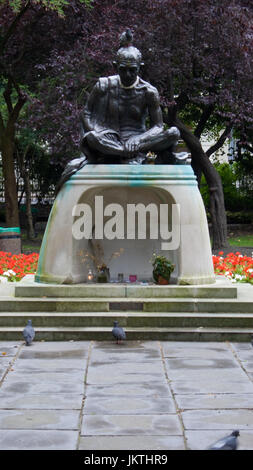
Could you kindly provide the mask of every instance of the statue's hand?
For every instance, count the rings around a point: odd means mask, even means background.
[[[126,153],[128,156],[132,156],[136,155],[139,151],[140,147],[140,142],[139,137],[132,137],[126,141],[124,145],[124,149]]]

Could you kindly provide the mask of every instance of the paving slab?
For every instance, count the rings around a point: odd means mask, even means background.
[[[249,429],[253,430],[253,410],[249,409],[245,410],[240,408],[240,404],[238,402],[238,409],[222,410],[197,410],[183,411],[181,415],[182,417],[185,429],[204,429],[208,430],[209,429],[218,430],[222,429],[226,430],[237,429],[241,430],[245,429]]]
[[[138,435],[132,436],[126,435],[128,436],[96,436],[92,437],[86,436],[81,436],[79,446],[79,450],[88,450],[92,449],[101,450],[130,450],[128,451],[137,450],[181,450],[185,450],[184,439],[180,436],[144,436]]]
[[[32,345],[23,349],[22,355],[31,355],[31,357],[38,352],[43,352],[45,355],[45,357],[56,357],[60,356],[78,357],[82,357],[87,355],[90,344],[90,341],[77,341],[79,342],[71,341],[35,341]],[[54,354],[54,356],[51,355]]]
[[[131,397],[126,396],[112,397],[100,397],[99,401],[97,397],[89,395],[85,400],[84,410],[84,414],[102,415],[107,414],[159,414],[176,413],[175,401],[171,398],[163,397],[158,396],[155,400],[152,396],[150,397],[131,396]]]
[[[214,377],[210,378],[207,375],[206,378],[200,380],[194,379],[180,380],[172,381],[171,386],[174,394],[192,394],[200,393],[198,394],[215,393],[231,393],[231,391],[234,393],[253,393],[253,383],[247,379],[234,381],[232,376],[227,381],[225,377],[224,380],[220,379],[219,380]]]
[[[71,379],[78,382],[83,381],[84,377],[84,371],[78,369],[70,370],[66,369],[62,372],[57,372],[53,369],[47,370],[41,369],[36,369],[36,368],[31,371],[23,366],[22,362],[19,363],[15,362],[12,366],[12,375],[8,375],[8,380],[12,380],[10,379],[26,382],[50,382],[64,382]]]
[[[0,397],[1,409],[38,409],[36,410],[45,409],[61,410],[68,409],[74,409],[81,410],[82,406],[83,395],[81,394],[68,393],[48,394],[47,393],[41,394],[33,394],[33,395],[18,393],[13,394],[9,393],[5,393],[0,390]]]
[[[19,373],[23,373],[27,374],[39,372],[46,372],[50,373],[54,372],[59,373],[69,374],[71,375],[75,373],[79,374],[80,370],[83,378],[83,371],[86,369],[87,359],[80,359],[60,358],[56,357],[56,358],[50,361],[44,358],[41,359],[37,358],[35,359],[19,357],[19,362],[18,369]],[[0,361],[0,368],[1,366],[1,359]]]
[[[198,369],[196,368],[186,368],[173,369],[168,366],[168,363],[166,363],[168,375],[171,380],[185,380],[185,382],[191,381],[193,380],[202,381],[206,379],[209,381],[213,379],[217,381],[223,381],[231,379],[231,374],[233,374],[233,380],[236,381],[244,380],[246,375],[244,371],[239,369],[235,367],[230,369],[214,368],[205,369],[203,368]]]
[[[38,410],[24,410],[20,409],[12,410],[6,410],[0,409],[0,430],[7,429],[66,429],[71,430],[78,429],[79,415],[80,414],[78,410],[57,410],[53,409],[47,410],[42,409]]]
[[[218,394],[212,393],[205,394],[201,393],[202,394],[178,395],[176,396],[176,400],[178,407],[182,410],[187,410],[214,409],[218,410],[224,409],[248,409],[253,408],[253,393],[238,394],[234,393],[223,393]]]
[[[21,345],[23,343],[11,342],[0,342],[0,359],[3,357],[14,357],[17,353],[18,349]]]
[[[161,382],[139,382],[110,384],[102,385],[93,385],[87,384],[85,392],[86,396],[90,396],[95,397],[99,399],[102,397],[111,397],[134,396],[147,397],[145,398],[151,397],[156,400],[159,397],[172,397],[170,389],[165,381]]]
[[[7,429],[3,430],[0,430],[0,450],[5,450],[75,450],[77,445],[78,437],[78,431],[48,430],[12,430]]]
[[[14,377],[13,379],[8,376],[4,381],[1,386],[1,390],[7,393],[17,394],[21,393],[30,395],[37,394],[65,393],[69,393],[74,394],[83,393],[84,388],[84,384],[82,382],[78,383],[66,378],[66,380],[60,382],[54,381],[53,376],[51,381],[44,382],[40,382],[40,377],[41,376],[37,375],[37,379],[33,383],[22,380],[20,381]]]
[[[91,357],[90,365],[100,364],[104,364],[106,360],[106,364],[113,363],[117,363],[120,361],[124,368],[124,364],[130,362],[139,363],[155,361],[161,361],[161,357],[160,350],[150,349],[141,350],[137,348],[129,350],[125,348],[120,350],[119,347],[117,351],[116,349],[111,350],[109,354],[107,353],[105,358],[105,350],[95,349],[93,351]]]
[[[144,363],[127,363],[123,365],[119,363],[107,364],[106,359],[104,364],[95,365],[88,370],[87,381],[88,385],[89,384],[129,383],[139,381],[144,382],[165,381],[165,379],[163,367],[162,363],[152,362],[146,362],[144,367]]]
[[[196,352],[200,350],[202,354],[202,350],[210,349],[214,351],[224,351],[228,350],[228,343],[226,342],[198,342],[198,343],[190,341],[162,341],[160,342],[165,354],[168,352],[171,354],[171,353],[176,352],[176,355],[178,352],[182,353],[187,352],[187,354],[191,354],[191,350]]]
[[[194,371],[196,370],[200,372],[204,371],[208,371],[208,373],[213,370],[221,369],[223,370],[232,369],[230,368],[238,369],[238,364],[236,360],[232,358],[225,358],[221,357],[218,359],[210,359],[212,358],[207,359],[202,357],[202,354],[201,357],[188,359],[189,358],[182,358],[166,359],[165,362],[166,363],[168,372],[172,373],[176,370],[186,369],[188,371]]]
[[[173,414],[161,415],[132,415],[100,415],[94,416],[88,415],[84,416],[81,431],[81,436],[90,435],[88,436],[103,435],[108,435],[112,436],[119,435],[147,435],[151,436],[156,435],[182,435],[182,431],[179,420],[177,415]]]

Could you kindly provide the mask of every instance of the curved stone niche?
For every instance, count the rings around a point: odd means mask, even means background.
[[[44,283],[73,284],[86,282],[88,269],[94,269],[94,259],[107,264],[110,268],[111,280],[118,280],[118,273],[123,273],[126,281],[131,274],[137,276],[138,281],[152,281],[152,269],[151,258],[153,253],[160,253],[169,258],[176,265],[170,281],[174,284],[207,284],[215,282],[208,228],[205,210],[192,168],[188,165],[87,165],[70,178],[64,185],[58,195],[51,211],[42,244],[35,281]]]

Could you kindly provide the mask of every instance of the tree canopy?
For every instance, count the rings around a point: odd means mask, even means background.
[[[218,247],[226,243],[225,221],[221,222],[225,212],[221,183],[219,176],[209,160],[210,155],[223,144],[233,128],[241,144],[252,150],[253,104],[252,68],[253,24],[253,6],[251,0],[137,0],[94,0],[90,2],[74,0],[42,1],[9,1],[2,2],[0,26],[1,44],[0,62],[2,99],[5,103],[7,112],[1,117],[3,121],[13,115],[16,105],[18,118],[15,122],[15,129],[30,127],[37,133],[37,138],[48,145],[54,158],[64,164],[79,152],[79,117],[87,94],[99,76],[115,73],[113,61],[119,45],[118,37],[129,26],[134,34],[134,44],[142,51],[144,63],[141,75],[159,89],[165,122],[169,125],[177,125],[192,155],[192,165],[199,180],[203,171],[211,191],[212,224],[222,227],[216,241]],[[201,135],[215,127],[222,131],[215,144],[205,154],[200,142]]]

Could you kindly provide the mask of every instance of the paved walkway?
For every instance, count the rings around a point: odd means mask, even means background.
[[[136,341],[117,345],[113,342],[34,342],[32,346],[26,347],[23,342],[0,342],[0,449],[83,450],[203,450],[217,439],[228,434],[234,429],[240,429],[240,450],[253,449],[253,347],[245,343],[148,342]]]

